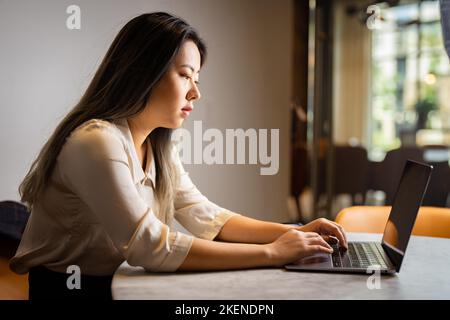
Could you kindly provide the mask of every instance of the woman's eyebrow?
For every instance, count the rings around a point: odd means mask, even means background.
[[[194,67],[188,64],[184,64],[179,67],[186,67],[190,69],[191,69],[191,70],[194,74],[195,70]],[[198,71],[197,73],[199,73]]]

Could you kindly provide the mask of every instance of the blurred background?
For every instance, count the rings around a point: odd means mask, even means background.
[[[318,217],[335,218],[340,209],[354,205],[391,205],[406,158],[432,164],[435,168],[423,202],[425,206],[449,207],[450,174],[449,165],[450,125],[450,63],[443,44],[439,2],[415,0],[401,1],[366,1],[360,0],[322,1],[296,1],[295,4],[294,97],[292,123],[292,212],[298,212],[302,221],[306,222]]]

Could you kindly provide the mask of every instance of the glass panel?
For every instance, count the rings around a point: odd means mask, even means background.
[[[440,20],[439,5],[438,1],[425,1],[421,3],[420,14],[420,18],[421,22],[428,22],[432,21],[434,22]]]
[[[366,14],[367,2],[342,1],[343,5],[337,5],[333,78],[334,84],[334,114],[332,161],[332,213],[351,205],[391,205],[397,183],[406,159],[430,162],[436,167],[423,205],[440,206],[450,206],[448,168],[441,163],[450,160],[450,62],[443,45],[438,1],[403,1],[369,2],[377,5],[377,24]],[[349,3],[360,3],[359,9],[344,4]]]
[[[429,144],[435,144],[438,140],[445,144],[445,140],[436,138],[444,135],[450,131],[450,94],[448,89],[450,84],[450,65],[448,57],[443,47],[442,32],[440,21],[438,1],[428,1],[412,3],[407,3],[392,7],[384,6],[382,10],[382,21],[381,28],[373,30],[372,37],[372,61],[371,116],[369,151],[369,156],[375,160],[382,159],[385,153],[402,145]]]

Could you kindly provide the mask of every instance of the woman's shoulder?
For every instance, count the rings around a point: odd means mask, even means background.
[[[105,120],[97,119],[92,119],[83,123],[73,130],[66,140],[64,148],[67,151],[85,149],[90,149],[94,151],[104,150],[105,151],[119,148],[122,149],[126,144],[122,132],[118,129],[114,123]]]
[[[81,139],[92,138],[96,137],[99,138],[104,138],[115,137],[120,139],[122,136],[121,132],[114,123],[105,120],[99,119],[92,119],[83,123],[73,130],[68,139],[81,138]]]
[[[106,120],[98,119],[90,119],[77,127],[72,131],[72,135],[78,133],[83,132],[87,133],[88,132],[98,133],[109,134],[115,134],[119,133],[117,128],[114,123],[111,122]]]

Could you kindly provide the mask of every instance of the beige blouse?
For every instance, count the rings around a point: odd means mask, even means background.
[[[173,148],[173,159],[180,172],[180,184],[175,196],[175,219],[193,235],[188,235],[171,229],[172,219],[158,211],[158,203],[154,195],[156,174],[151,145],[148,140],[146,173],[142,168],[137,156],[127,119],[116,121],[90,120],[76,129],[68,138],[59,155],[48,186],[41,198],[35,204],[16,254],[10,261],[10,268],[17,273],[27,273],[30,267],[41,265],[58,272],[65,272],[69,265],[78,265],[84,275],[111,275],[125,259],[132,266],[141,266],[150,271],[175,271],[182,264],[193,242],[193,236],[211,240],[215,238],[227,220],[236,214],[213,203],[200,193],[181,164],[176,147]]]

